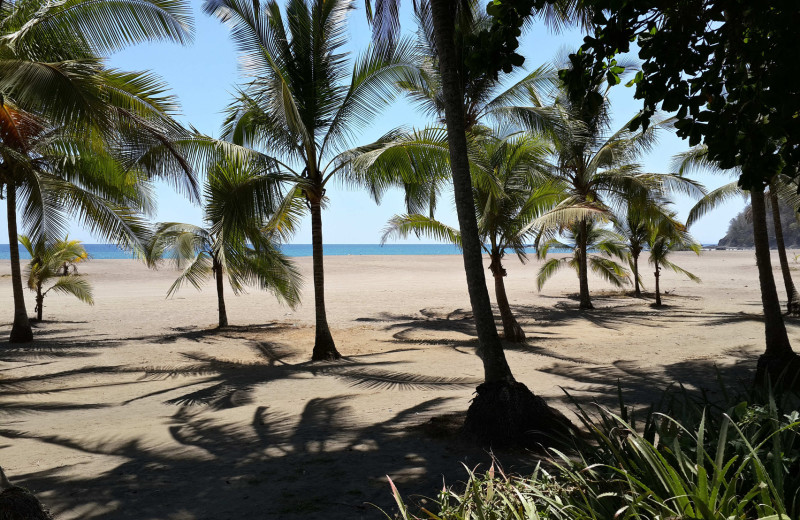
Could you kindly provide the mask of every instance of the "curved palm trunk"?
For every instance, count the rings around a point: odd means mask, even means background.
[[[658,261],[655,261],[655,270],[654,274],[655,278],[655,306],[661,306],[662,302],[660,292],[660,274],[661,268],[658,263]]]
[[[588,225],[586,220],[582,219],[579,224],[578,250],[579,258],[579,296],[580,300],[579,309],[593,309],[589,291],[588,280],[588,260],[587,255],[588,243]]]
[[[312,355],[312,360],[333,360],[341,358],[341,354],[337,350],[328,325],[325,306],[324,285],[323,244],[322,228],[321,205],[319,200],[313,199],[309,201],[312,220],[312,240],[313,274],[315,301],[315,315],[316,319],[315,330],[315,342]]]
[[[766,222],[766,213],[763,188],[751,189],[752,218],[753,222],[755,253],[758,270],[764,316],[766,348],[765,352],[758,360],[756,379],[756,383],[765,383],[768,377],[771,381],[776,381],[788,370],[797,371],[797,360],[789,341],[782,315],[772,270]],[[796,373],[788,374],[789,379],[795,379]]]
[[[791,275],[787,257],[782,229],[782,224],[780,216],[780,211],[778,198],[771,186],[770,191],[770,197],[772,213],[776,242],[782,275],[787,295],[787,310],[789,314],[796,314],[800,313],[800,298],[793,282]]]
[[[14,301],[14,319],[9,340],[12,343],[26,343],[33,341],[33,335],[24,301],[19,252],[16,206],[16,189],[13,185],[7,184],[7,214],[12,285]]]
[[[216,285],[218,301],[219,327],[228,327],[228,321],[224,297],[223,272],[222,265],[214,258],[213,265],[213,270],[216,281]]]
[[[499,311],[500,311],[504,332],[504,339],[511,342],[525,342],[525,337],[524,332],[511,311],[504,284],[504,278],[506,275],[506,271],[502,266],[501,259],[498,254],[493,254],[490,266],[490,269],[494,277],[496,298]]]
[[[454,42],[455,0],[431,0],[431,11],[440,69],[455,199],[462,240],[462,249],[468,289],[479,341],[478,354],[483,361],[485,382],[477,387],[477,394],[468,410],[463,429],[481,444],[495,445],[552,442],[553,431],[562,433],[571,426],[567,420],[548,406],[543,399],[535,395],[523,384],[516,382],[507,363],[494,321],[483,269],[481,247],[472,195],[466,136],[463,97]]]
[[[640,298],[642,297],[640,286],[639,273],[638,262],[639,256],[639,252],[635,253],[632,253],[633,261],[633,272],[635,284],[635,297]]]

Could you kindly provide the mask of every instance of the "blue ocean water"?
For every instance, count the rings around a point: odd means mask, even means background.
[[[327,256],[360,255],[455,255],[460,254],[460,250],[455,246],[448,244],[387,244],[382,246],[378,244],[325,244],[323,253]],[[134,257],[130,252],[122,250],[111,244],[84,244],[87,251],[93,259],[130,259]],[[285,244],[281,248],[289,257],[303,257],[312,255],[312,244]],[[0,259],[9,259],[9,244],[0,244]],[[22,260],[31,258],[22,247],[20,253]],[[533,255],[536,251],[531,247],[528,252]]]
[[[325,244],[324,249],[325,256],[369,255],[460,255],[460,249],[450,244],[388,244],[384,245],[376,244]],[[130,252],[122,250],[111,244],[84,244],[87,251],[93,259],[130,259],[134,257]],[[285,244],[281,248],[289,257],[306,257],[312,255],[312,244]],[[9,244],[0,244],[0,260],[9,258]],[[20,248],[21,259],[29,259],[30,257],[24,249]],[[535,255],[535,250],[532,246],[525,250],[530,255]],[[551,249],[551,253],[565,253],[569,250],[561,250]]]

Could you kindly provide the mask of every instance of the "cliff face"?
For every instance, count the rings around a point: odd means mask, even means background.
[[[718,245],[728,247],[750,247],[754,246],[752,223],[750,219],[751,209],[749,205],[734,218],[730,220],[726,235],[719,241]],[[785,244],[787,248],[795,248],[800,247],[800,223],[798,223],[798,215],[793,208],[786,206],[781,206],[781,218]],[[776,245],[771,208],[767,205],[768,215],[767,222],[770,247],[775,247]]]

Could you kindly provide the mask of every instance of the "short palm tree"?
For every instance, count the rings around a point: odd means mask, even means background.
[[[645,197],[633,197],[626,201],[624,208],[612,219],[615,231],[625,240],[628,253],[628,261],[634,282],[635,289],[634,293],[636,298],[641,298],[641,276],[639,266],[639,259],[642,253],[647,250],[653,230],[665,219],[673,219],[668,207],[669,202],[662,198],[649,195]]]
[[[614,259],[625,261],[627,251],[624,237],[617,233],[604,227],[595,219],[585,218],[579,223],[574,223],[563,232],[563,239],[552,238],[542,243],[537,249],[538,258],[545,260],[537,275],[537,287],[540,291],[547,281],[557,272],[565,267],[571,267],[579,273],[582,265],[583,251],[596,251],[600,254],[589,254],[586,258],[586,266],[602,278],[616,287],[621,287],[630,282],[630,277],[625,267]],[[552,249],[556,249],[572,251],[571,255],[566,257],[546,259]]]
[[[68,294],[72,295],[81,301],[91,305],[94,303],[91,286],[85,278],[75,273],[69,274],[64,274],[64,266],[78,262],[88,260],[89,256],[80,241],[66,239],[48,243],[41,239],[34,242],[27,235],[20,235],[19,240],[31,256],[27,269],[27,287],[36,294],[35,300],[36,304],[35,309],[37,320],[41,321],[43,316],[44,298],[50,292]]]
[[[496,300],[502,320],[505,340],[516,342],[525,341],[525,334],[512,313],[505,290],[504,279],[507,274],[502,262],[507,250],[513,251],[523,263],[527,260],[525,248],[535,235],[536,229],[533,225],[539,217],[558,202],[560,190],[544,181],[545,159],[549,153],[549,142],[526,134],[517,134],[502,138],[488,136],[475,141],[471,155],[473,183],[473,194],[480,236],[485,251],[490,257],[490,270],[494,276]],[[392,236],[405,237],[412,233],[428,236],[461,245],[461,235],[459,231],[440,222],[429,216],[418,214],[398,215],[391,219],[384,235],[383,241]]]
[[[0,183],[4,184],[10,237],[18,237],[17,207],[21,207],[22,225],[33,243],[64,234],[68,219],[76,219],[96,235],[130,248],[140,247],[148,231],[142,214],[152,211],[151,185],[140,169],[126,166],[110,152],[106,142],[99,134],[88,129],[79,132],[66,125],[56,126],[48,125],[46,121],[21,110],[7,101],[0,113],[0,126],[3,130],[0,146]],[[21,291],[22,283],[18,248],[15,241],[11,247],[12,281],[15,297],[15,320],[11,335],[11,342],[31,341],[32,335]]]
[[[231,108],[223,134],[235,143],[259,150],[273,159],[290,186],[284,208],[307,209],[311,217],[316,325],[313,361],[340,358],[328,324],[325,306],[322,219],[328,183],[346,170],[355,151],[348,149],[354,133],[368,123],[391,98],[402,71],[413,65],[413,46],[406,41],[394,46],[380,43],[373,45],[351,65],[347,54],[341,49],[347,40],[345,17],[354,5],[348,0],[288,0],[284,14],[275,0],[262,3],[243,0],[206,0],[203,9],[231,26],[233,38],[243,56],[245,71],[256,79],[240,90]]]
[[[205,227],[181,223],[162,223],[158,225],[146,250],[146,257],[150,266],[155,267],[158,262],[165,259],[172,260],[182,272],[168,290],[168,298],[187,283],[200,290],[209,277],[215,278],[218,302],[219,327],[229,326],[224,297],[224,278],[228,280],[234,294],[241,294],[249,284],[273,292],[278,298],[293,308],[299,301],[300,277],[292,262],[281,253],[275,242],[276,233],[271,225],[269,210],[275,206],[280,194],[277,183],[273,178],[262,174],[258,166],[236,157],[230,157],[213,165],[208,172],[204,192],[204,214]]]
[[[700,255],[700,244],[695,241],[688,232],[686,227],[676,220],[676,213],[669,213],[662,219],[654,224],[648,241],[649,253],[649,262],[654,266],[656,307],[662,305],[660,286],[661,269],[665,267],[684,275],[693,281],[699,283],[700,279],[695,275],[678,266],[669,260],[670,254],[677,250],[690,250]]]

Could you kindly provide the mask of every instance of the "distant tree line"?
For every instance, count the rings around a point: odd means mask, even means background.
[[[727,232],[718,242],[718,246],[731,247],[754,247],[753,228],[749,203],[740,213],[730,220]],[[780,206],[780,212],[784,238],[786,246],[791,248],[800,247],[800,227],[795,210],[788,206]],[[770,248],[777,247],[773,222],[768,218],[767,227]]]

